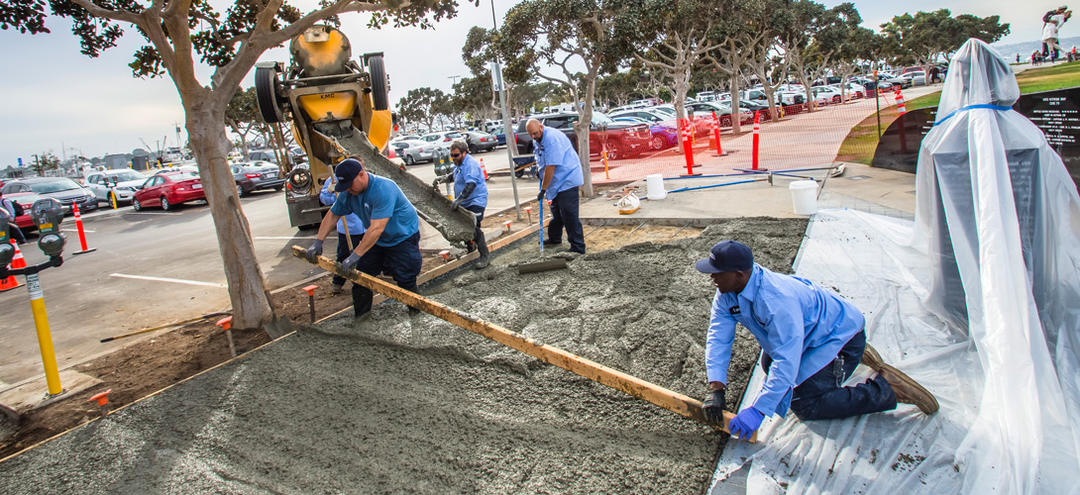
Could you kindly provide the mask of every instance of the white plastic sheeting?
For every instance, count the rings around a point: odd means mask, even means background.
[[[1065,167],[1037,128],[1017,112],[997,107],[1011,107],[1019,93],[1008,65],[982,43],[972,39],[952,59],[938,114],[940,123],[925,137],[919,158],[915,223],[846,210],[829,210],[814,217],[796,263],[796,273],[840,292],[867,315],[868,340],[890,361],[936,394],[942,409],[931,417],[906,404],[894,411],[841,420],[803,422],[791,415],[764,423],[760,434],[766,441],[756,445],[730,441],[718,465],[715,481],[721,480],[749,462],[747,493],[1080,493],[1080,432],[1074,423],[1080,416],[1080,200]],[[752,402],[764,379],[758,367],[744,399]],[[870,372],[861,366],[851,381],[864,379]]]

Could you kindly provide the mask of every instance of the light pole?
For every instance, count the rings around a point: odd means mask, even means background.
[[[505,89],[505,84],[502,78],[502,72],[497,53],[491,68],[493,89],[498,91],[504,127],[505,140],[510,176],[513,192],[517,220],[521,222],[521,209],[518,190],[516,183],[516,164],[514,160],[514,147],[516,147],[516,140],[513,132]],[[490,0],[493,24],[493,30],[497,31],[497,23],[494,5],[494,0]],[[543,225],[539,225],[542,230]]]

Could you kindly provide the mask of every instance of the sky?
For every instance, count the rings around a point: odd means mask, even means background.
[[[0,78],[0,94],[7,98],[0,110],[0,169],[15,164],[20,156],[26,164],[35,153],[51,152],[61,158],[76,155],[91,157],[111,153],[127,153],[138,147],[157,149],[163,141],[168,146],[176,146],[176,125],[183,127],[183,112],[174,86],[168,78],[135,79],[127,65],[143,39],[132,31],[126,34],[117,46],[92,59],[80,54],[78,42],[64,20],[52,19],[47,24],[53,33],[30,36],[11,30],[0,31],[0,65],[7,75]],[[348,15],[343,18],[343,30],[350,39],[354,57],[370,52],[384,51],[392,106],[411,88],[427,86],[449,91],[455,76],[470,75],[461,58],[461,46],[471,26],[492,27],[491,0],[481,0],[479,7],[467,2],[459,8],[458,17],[438,23],[433,31],[415,28],[371,30],[365,27],[366,16]],[[999,15],[1011,25],[1011,34],[1000,42],[1006,44],[1040,39],[1042,13],[1060,5],[1062,0],[1034,0],[1032,4],[999,0],[909,0],[902,2],[854,0],[868,28],[875,29],[896,15],[947,8],[954,14]],[[517,0],[493,0],[498,22]],[[279,48],[265,53],[261,60],[289,61],[286,48]],[[1080,35],[1080,25],[1065,24],[1061,37]],[[242,86],[253,85],[251,73]],[[839,0],[825,0],[827,6],[837,5]]]

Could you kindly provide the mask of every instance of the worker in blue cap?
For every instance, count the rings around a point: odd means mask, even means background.
[[[363,236],[352,252],[341,264],[345,271],[355,269],[373,276],[385,273],[391,276],[400,288],[417,292],[417,277],[421,269],[422,259],[419,243],[419,219],[415,209],[395,182],[366,171],[358,158],[348,158],[339,163],[334,170],[337,182],[335,191],[340,193],[322,221],[315,242],[305,251],[310,258],[321,254],[324,241],[341,217],[350,214],[358,215],[365,229]],[[354,283],[352,290],[355,317],[359,317],[371,310],[373,295],[370,289]]]
[[[914,404],[927,415],[936,412],[939,406],[933,395],[908,376],[883,361],[874,349],[867,344],[862,313],[845,299],[802,278],[775,273],[753,262],[752,250],[742,243],[729,240],[714,244],[709,256],[696,262],[696,270],[710,275],[717,290],[713,303],[711,320],[707,335],[705,354],[709,392],[703,404],[703,412],[709,421],[722,426],[728,368],[737,322],[747,328],[762,347],[761,365],[767,374],[766,382],[754,401],[731,420],[729,430],[734,437],[749,438],[759,428],[763,419],[774,414],[784,416],[789,408],[802,420],[835,419],[895,409],[897,402]],[[861,361],[877,371],[879,375],[853,386],[841,386]]]

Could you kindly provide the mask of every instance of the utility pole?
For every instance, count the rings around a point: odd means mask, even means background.
[[[455,85],[458,79],[462,77],[461,75],[452,75],[447,77],[452,80],[452,83],[451,90],[453,90],[453,85]]]
[[[513,132],[505,89],[505,83],[502,78],[501,66],[496,55],[496,59],[491,68],[493,89],[498,90],[503,121],[508,162],[513,193],[517,220],[522,221],[521,210],[519,195],[516,183],[516,165],[514,158],[516,143]],[[494,4],[494,0],[490,0],[493,24],[493,30],[498,30]],[[544,225],[540,225],[541,230]]]

